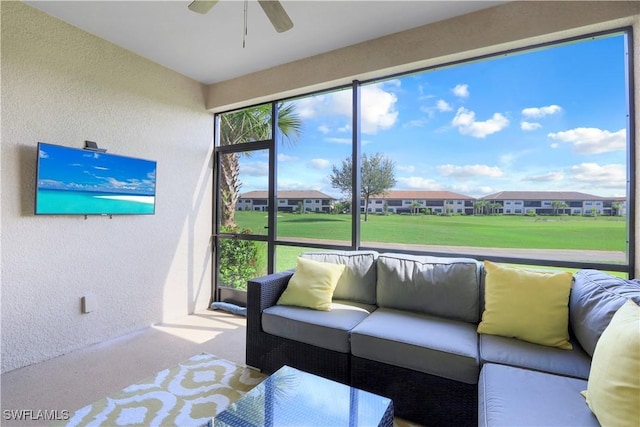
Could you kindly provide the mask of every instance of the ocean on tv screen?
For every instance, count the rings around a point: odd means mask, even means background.
[[[36,214],[154,214],[155,208],[156,162],[148,160],[90,151],[43,143],[39,143],[38,151]]]

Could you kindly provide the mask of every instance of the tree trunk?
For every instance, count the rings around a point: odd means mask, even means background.
[[[237,152],[222,154],[220,179],[221,189],[221,216],[222,214],[221,226],[227,228],[233,228],[237,226],[235,219],[235,213],[238,200],[240,195],[239,168],[239,161]]]
[[[365,212],[364,222],[367,222],[368,220],[368,211],[369,197],[367,196],[366,195],[365,199],[364,214]]]

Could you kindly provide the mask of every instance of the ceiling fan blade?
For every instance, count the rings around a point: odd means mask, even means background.
[[[218,0],[194,0],[187,6],[190,10],[201,14],[205,14],[214,6],[215,6]]]
[[[278,0],[258,0],[258,2],[262,8],[274,27],[278,33],[281,33],[289,30],[293,27],[293,23],[286,12],[281,4]]]

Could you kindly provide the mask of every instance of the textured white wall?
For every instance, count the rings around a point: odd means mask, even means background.
[[[1,159],[1,344],[3,372],[51,358],[82,347],[206,307],[211,295],[210,283],[211,185],[212,115],[205,110],[205,88],[198,83],[42,13],[19,2],[1,2],[1,92],[2,96]],[[37,141],[82,148],[85,140],[92,140],[113,153],[157,160],[157,208],[154,216],[83,217],[79,216],[33,216]],[[81,314],[80,303],[83,294],[94,293],[99,307],[91,314]]]

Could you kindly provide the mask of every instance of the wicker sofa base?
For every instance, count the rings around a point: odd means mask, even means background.
[[[342,353],[287,339],[262,333],[267,336],[263,342],[264,346],[259,352],[252,352],[252,354],[260,354],[258,360],[248,361],[247,365],[259,368],[263,373],[271,374],[286,365],[348,385],[350,381],[350,354]]]
[[[294,271],[287,271],[249,280],[248,285],[246,364],[269,374],[286,365],[393,399],[395,415],[426,426],[446,425],[451,426],[477,425],[477,386],[455,381],[357,357],[266,333],[262,328],[261,321],[263,310],[274,305],[284,290]]]
[[[370,360],[352,356],[351,367],[351,385],[357,388],[375,393],[393,399],[395,414],[400,417],[427,426],[477,426],[478,420],[477,414],[478,402],[477,384],[468,384]]]

